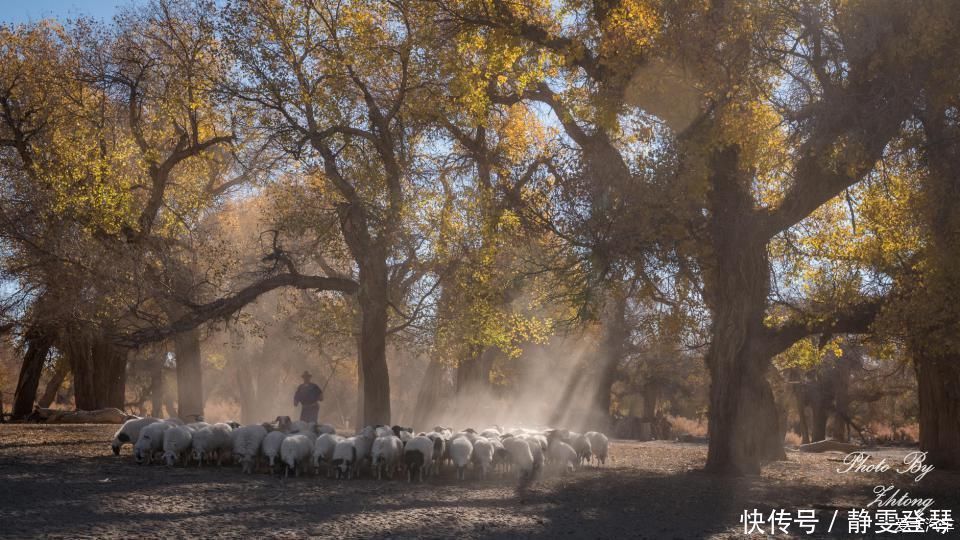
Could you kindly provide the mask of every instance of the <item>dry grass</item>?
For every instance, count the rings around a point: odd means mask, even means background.
[[[687,435],[695,437],[706,437],[707,433],[708,427],[706,422],[699,421],[680,416],[675,416],[667,415],[667,419],[671,425],[672,431],[674,436],[680,436]]]
[[[919,427],[917,423],[909,424],[895,428],[888,424],[877,422],[873,422],[866,427],[875,438],[876,442],[880,444],[899,443],[913,443],[919,441]]]

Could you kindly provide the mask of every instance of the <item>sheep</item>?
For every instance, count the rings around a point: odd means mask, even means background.
[[[185,428],[186,427],[192,431],[190,432],[195,432],[212,425],[208,423],[203,421],[198,421],[196,422],[186,424]]]
[[[281,462],[286,465],[284,478],[288,477],[292,469],[294,476],[298,476],[300,471],[305,469],[305,465],[309,462],[312,452],[314,446],[314,442],[309,435],[302,433],[298,433],[290,435],[283,439],[280,450]]]
[[[533,457],[533,466],[532,470],[534,475],[542,469],[545,459],[544,450],[544,446],[536,436],[527,436],[524,440],[529,445],[531,453]]]
[[[465,475],[466,466],[471,460],[474,446],[469,437],[460,437],[452,440],[451,445],[450,454],[457,472],[457,476],[458,480],[463,480]]]
[[[292,421],[290,416],[277,416],[274,422],[277,426],[276,430],[281,431],[285,433],[289,432],[292,426]]]
[[[404,448],[404,464],[407,470],[408,478],[408,482],[412,482],[415,475],[419,474],[419,481],[423,482],[424,470],[426,467],[428,474],[433,455],[434,442],[426,436],[418,436],[407,442]]]
[[[249,474],[253,473],[262,443],[268,434],[266,429],[261,425],[250,425],[241,427],[231,432],[233,443],[233,453],[239,460],[244,474]]]
[[[441,471],[441,466],[444,458],[447,453],[447,442],[441,433],[434,431],[425,435],[432,440],[434,444],[433,453],[433,460],[432,464],[434,477],[435,476],[439,475]]]
[[[224,456],[229,456],[233,449],[232,438],[233,429],[231,425],[226,423],[217,423],[209,428],[213,433],[213,444],[209,447],[209,451],[215,452],[217,456],[217,462],[218,466],[222,465]]]
[[[374,429],[369,426],[361,430],[360,434],[353,437],[356,450],[356,460],[353,466],[355,474],[355,477],[359,478],[360,469],[363,463],[371,460],[371,452],[373,443],[376,437]]]
[[[157,452],[162,452],[163,448],[163,438],[165,431],[175,426],[175,424],[167,421],[161,421],[146,426],[141,430],[140,435],[134,447],[134,455],[136,463],[141,464],[145,462],[148,464],[152,463],[152,459]]]
[[[319,435],[329,434],[333,435],[336,434],[336,430],[334,426],[327,424],[318,424],[315,429],[315,432]]]
[[[505,448],[504,444],[501,440],[493,438],[494,439],[487,439],[488,441],[494,449],[494,454],[492,464],[494,468],[507,469],[510,465],[509,455]],[[513,437],[508,437],[504,440],[508,440]]]
[[[593,455],[601,465],[604,465],[608,455],[608,450],[609,442],[607,436],[600,432],[590,431],[585,434],[586,439],[589,441]]]
[[[164,419],[163,422],[165,422],[175,426],[184,426],[185,422],[182,420],[178,418],[167,418],[169,419]]]
[[[299,420],[291,423],[291,424],[288,430],[288,434],[303,433],[311,433],[316,434],[316,424],[311,422],[299,421]]]
[[[501,433],[498,430],[488,429],[481,432],[480,435],[485,438],[490,439],[494,438],[498,439],[501,437]]]
[[[473,460],[476,466],[478,476],[481,480],[485,479],[488,472],[492,466],[495,454],[495,448],[492,440],[484,437],[477,440],[473,446]]]
[[[333,471],[331,464],[334,454],[334,450],[338,442],[342,441],[344,438],[335,434],[325,433],[319,436],[315,442],[312,457],[315,470],[319,472],[320,463],[323,462],[327,464],[327,476],[330,477]]]
[[[190,450],[192,439],[192,430],[185,426],[174,426],[164,432],[163,443],[163,458],[168,467],[172,467],[177,462],[182,460],[185,465],[187,455]]]
[[[145,417],[143,418],[136,418],[126,421],[115,434],[111,444],[114,455],[119,455],[122,447],[126,444],[135,444],[139,437],[141,430],[146,426],[160,421],[152,417]]]
[[[391,428],[394,433],[394,435],[399,437],[404,441],[404,437],[401,433],[407,432],[406,433],[411,436],[414,432],[413,427],[402,427],[398,425],[395,425]]]
[[[197,463],[198,467],[202,466],[204,458],[210,455],[213,451],[214,442],[213,444],[214,435],[211,427],[206,427],[193,433],[191,449],[192,457]]]
[[[266,435],[262,442],[261,451],[262,455],[267,459],[270,471],[274,471],[276,466],[279,465],[278,460],[280,450],[283,440],[287,437],[287,433],[280,431],[272,431]]]
[[[587,437],[581,434],[571,432],[569,444],[576,451],[578,458],[578,464],[590,461],[592,452],[591,443]]]
[[[503,444],[506,451],[509,455],[511,464],[516,467],[517,473],[523,485],[532,480],[534,471],[534,457],[530,446],[525,439],[514,437],[504,439]]]
[[[337,479],[349,479],[350,475],[354,473],[355,465],[357,458],[357,452],[355,444],[355,438],[349,438],[338,442],[335,446],[331,463],[335,469]]]
[[[388,426],[375,426],[375,435],[377,438],[389,436],[391,435],[396,436],[393,432],[392,428]]]
[[[403,444],[399,438],[390,432],[390,434],[378,437],[374,441],[372,447],[372,465],[376,472],[376,477],[379,481],[384,474],[391,480],[398,464],[403,451]]]
[[[559,440],[555,440],[549,445],[548,454],[551,461],[557,464],[560,468],[565,468],[571,471],[574,470],[579,463],[579,459],[575,450],[568,444]]]

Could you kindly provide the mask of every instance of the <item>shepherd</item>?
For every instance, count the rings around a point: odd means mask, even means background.
[[[294,406],[302,405],[300,421],[316,423],[318,420],[319,406],[319,402],[323,400],[323,390],[316,384],[311,382],[312,376],[309,371],[305,371],[302,375],[303,383],[297,387],[294,397]]]

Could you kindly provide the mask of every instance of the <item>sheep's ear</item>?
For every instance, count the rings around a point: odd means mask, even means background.
[[[117,437],[119,441],[124,442],[130,442],[130,438],[128,434],[126,433],[120,433]]]

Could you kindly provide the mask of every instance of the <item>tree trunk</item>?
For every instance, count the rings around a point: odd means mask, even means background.
[[[31,414],[34,404],[44,363],[52,344],[52,339],[44,333],[31,331],[26,337],[24,355],[15,392],[14,403],[12,413],[12,419],[23,419]]]
[[[194,329],[174,336],[174,347],[176,362],[176,368],[178,395],[178,416],[185,421],[190,421],[203,416],[204,406],[201,360],[200,329]]]
[[[767,240],[757,226],[748,181],[739,178],[737,148],[728,147],[717,155],[713,165],[711,201],[711,224],[712,254],[704,261],[706,298],[712,313],[711,342],[706,361],[711,377],[710,394],[709,447],[706,469],[712,472],[728,474],[757,474],[763,461],[785,458],[776,404],[766,375],[771,359],[765,348],[764,315],[769,287],[769,263],[766,248]]]
[[[42,408],[48,408],[53,402],[64,381],[69,373],[69,366],[67,361],[62,358],[57,362],[55,370],[45,388],[44,392],[38,401],[38,405]]]
[[[939,356],[915,354],[915,367],[917,375],[920,412],[920,450],[928,452],[927,463],[946,469],[960,469],[960,356]]]
[[[73,328],[66,331],[59,343],[68,361],[74,377],[75,406],[79,410],[91,410],[112,407],[124,410],[124,403],[127,350],[113,345],[103,334],[92,329],[80,328]]]
[[[439,358],[431,357],[424,378],[417,396],[413,417],[413,426],[420,426],[434,425],[439,420],[438,413],[445,395],[444,388],[444,373],[446,369]]]
[[[643,401],[643,413],[642,418],[646,421],[651,421],[656,418],[656,410],[659,398],[659,389],[657,383],[653,382],[646,384],[643,389],[643,393],[642,397]]]
[[[359,349],[359,373],[362,393],[360,398],[358,425],[389,425],[391,421],[390,387],[389,374],[386,358],[386,337],[388,318],[388,279],[385,257],[370,257],[360,268],[360,287],[358,293],[358,300],[361,311],[361,329]]]
[[[164,368],[166,352],[158,355],[153,362],[151,368],[151,385],[150,389],[151,415],[156,418],[163,418],[163,409],[165,393]]]

